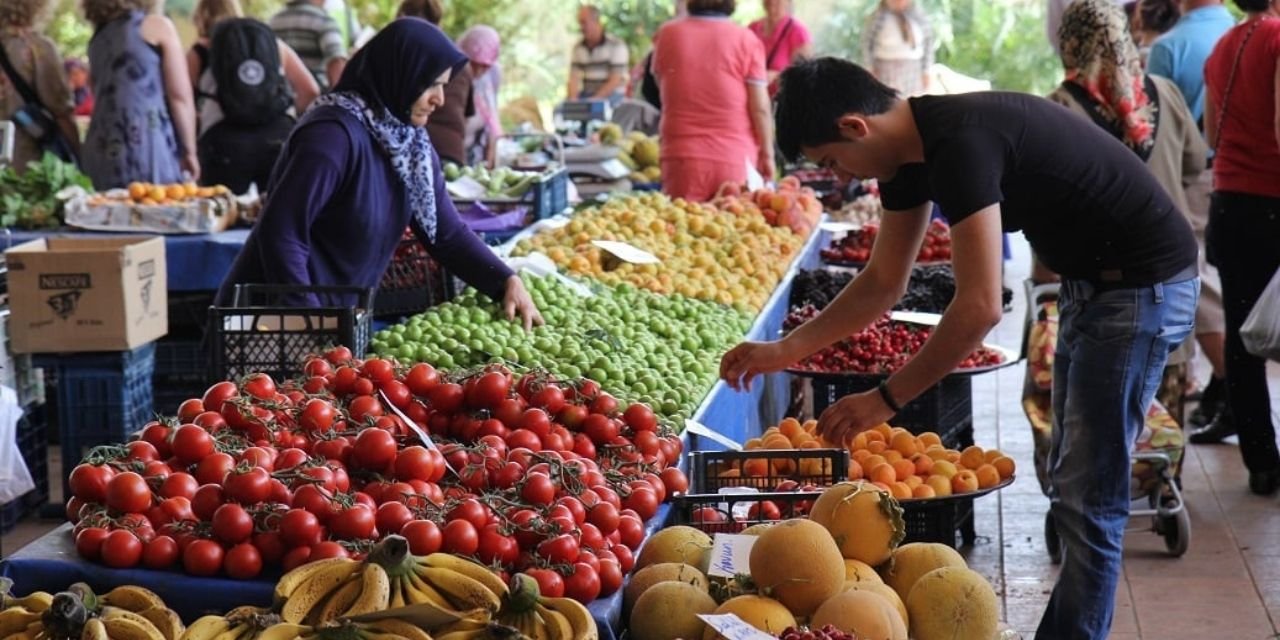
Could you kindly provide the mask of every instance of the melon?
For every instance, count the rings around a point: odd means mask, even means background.
[[[813,615],[809,627],[817,629],[830,625],[861,640],[908,640],[908,634],[906,626],[893,606],[882,596],[870,591],[858,590],[851,590],[839,594],[824,602]]]
[[[884,582],[894,589],[901,598],[905,601],[916,581],[922,576],[942,567],[955,567],[968,568],[964,558],[952,548],[944,544],[936,543],[909,543],[895,550],[889,563],[882,568]]]
[[[843,557],[858,560],[872,566],[877,566],[887,561],[906,535],[902,509],[891,495],[868,483],[858,481],[839,483],[825,490],[814,504],[809,518],[827,529],[837,545]]]
[[[844,559],[846,581],[868,581],[878,583],[883,583],[883,578],[869,565],[856,559]]]
[[[660,530],[650,537],[641,549],[635,564],[637,569],[660,563],[681,563],[691,565],[705,572],[709,562],[712,545],[712,538],[702,531],[688,526],[673,526]]]
[[[999,624],[999,602],[993,588],[981,574],[964,567],[942,567],[926,574],[917,580],[905,602],[912,622],[912,633],[916,640],[987,640],[996,636]]]
[[[696,616],[711,613],[716,610],[716,602],[705,591],[686,583],[669,581],[654,585],[643,593],[635,604],[629,619],[629,636],[635,640],[669,640],[701,638],[706,624]]]
[[[772,522],[763,522],[752,525],[741,531],[739,535],[747,535],[758,536],[764,531],[776,524]]]
[[[864,581],[857,582],[853,581],[846,581],[844,590],[858,590],[867,591],[881,595],[892,604],[900,616],[905,626],[910,630],[910,620],[906,606],[902,598],[890,587],[882,582]]]
[[[796,620],[789,610],[779,602],[771,598],[755,595],[742,595],[727,600],[714,611],[716,615],[735,614],[748,625],[775,636],[779,636],[787,628],[797,626]],[[703,640],[716,640],[724,637],[708,626],[702,635]]]
[[[680,563],[657,563],[644,568],[633,574],[624,591],[623,606],[623,615],[628,616],[635,603],[643,593],[651,587],[662,582],[674,581],[689,584],[704,592],[709,592],[709,583],[707,577],[695,567]]]
[[[749,567],[753,581],[766,594],[778,600],[795,615],[801,617],[809,616],[824,602],[841,591],[844,583],[844,565],[839,549],[827,531],[820,525],[807,519],[792,519],[773,526],[759,535],[750,552]]]

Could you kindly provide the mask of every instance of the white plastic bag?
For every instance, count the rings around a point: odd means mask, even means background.
[[[1280,270],[1276,271],[1243,324],[1240,331],[1242,340],[1246,349],[1256,356],[1280,362]]]
[[[24,495],[35,488],[33,480],[17,445],[17,424],[22,414],[15,390],[5,386],[0,386],[0,504],[6,504]]]

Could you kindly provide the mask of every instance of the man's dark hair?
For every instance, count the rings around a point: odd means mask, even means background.
[[[422,18],[433,24],[438,26],[443,16],[443,8],[440,0],[403,0],[398,10],[397,17],[417,17]]]
[[[1156,33],[1162,34],[1168,31],[1177,23],[1181,16],[1181,7],[1179,2],[1175,0],[1140,0],[1137,9],[1140,13],[1143,29]]]
[[[837,122],[845,114],[877,115],[887,111],[898,97],[895,91],[877,80],[866,69],[847,61],[830,57],[824,57],[800,62],[786,69],[781,75],[776,101],[776,124],[778,144],[786,160],[795,162],[801,155],[801,148],[821,145],[841,140]]]
[[[736,4],[735,0],[689,0],[687,7],[688,11],[693,12],[710,12],[721,13],[725,15],[732,15],[736,8]]]
[[[1248,13],[1256,13],[1266,11],[1270,4],[1270,0],[1234,0],[1234,2],[1239,9]]]

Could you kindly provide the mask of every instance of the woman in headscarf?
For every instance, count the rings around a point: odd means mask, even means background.
[[[882,82],[905,96],[921,95],[929,89],[929,74],[934,62],[935,52],[934,34],[929,19],[912,0],[882,0],[868,19],[861,37],[864,65]]]
[[[500,37],[496,30],[486,25],[477,25],[465,31],[458,41],[458,46],[469,59],[472,78],[472,94],[474,113],[467,121],[465,138],[468,164],[492,163],[495,156],[497,139],[503,134],[499,113],[498,94],[501,82],[501,66],[498,61],[500,50]]]
[[[425,127],[430,115],[443,104],[443,89],[453,73],[467,63],[467,59],[438,28],[419,18],[401,18],[388,25],[354,56],[333,92],[318,98],[297,125],[277,161],[263,212],[218,294],[221,303],[229,302],[235,283],[377,286],[407,225],[435,259],[453,273],[494,300],[501,301],[509,319],[519,315],[527,329],[543,320],[519,278],[463,224],[446,190],[438,156],[432,148]],[[296,303],[309,306],[319,304],[318,296],[307,296]],[[355,304],[355,299],[326,299],[325,304]]]
[[[1049,98],[1097,124],[1120,140],[1142,159],[1189,221],[1191,217],[1185,186],[1195,183],[1204,167],[1207,149],[1196,123],[1178,87],[1166,78],[1144,74],[1139,51],[1132,38],[1124,10],[1111,0],[1076,0],[1064,12],[1059,32],[1065,79]],[[1181,421],[1181,399],[1186,377],[1185,364],[1193,353],[1194,343],[1189,340],[1169,359],[1172,383],[1162,389],[1159,399]],[[1208,307],[1201,304],[1196,323],[1208,325]],[[1204,290],[1207,295],[1213,286],[1206,280]],[[1202,294],[1202,303],[1209,297]]]

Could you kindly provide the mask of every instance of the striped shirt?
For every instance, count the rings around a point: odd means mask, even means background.
[[[293,0],[281,11],[271,18],[270,25],[279,38],[292,48],[315,77],[321,89],[326,90],[330,88],[326,67],[331,60],[346,56],[346,46],[338,23],[320,7],[313,5],[306,0]]]
[[[606,83],[613,72],[618,72],[625,78],[629,70],[629,52],[626,43],[606,33],[604,39],[598,46],[591,48],[583,41],[578,41],[573,50],[571,60],[571,69],[581,73],[583,78],[582,93],[578,98],[585,98],[593,95]],[[625,83],[619,86],[619,92],[625,87]]]

